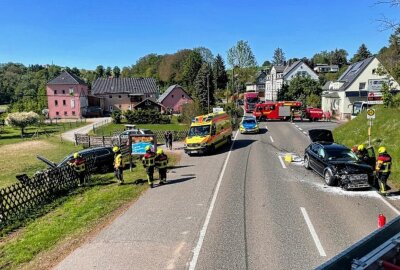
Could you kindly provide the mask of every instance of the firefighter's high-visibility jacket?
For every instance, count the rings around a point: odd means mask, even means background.
[[[167,155],[163,154],[160,154],[156,156],[155,161],[155,166],[160,169],[166,168],[168,164],[168,159]]]
[[[376,165],[376,171],[380,173],[390,173],[391,169],[391,157],[389,154],[385,153],[381,154],[379,154]]]
[[[73,159],[68,162],[71,167],[77,172],[80,173],[85,171],[86,170],[85,159],[81,157],[77,157],[79,158]]]
[[[118,154],[116,154],[114,158],[114,168],[117,169],[123,167],[122,160],[122,154],[120,153]]]
[[[150,167],[155,166],[155,153],[153,152],[146,152],[146,154],[144,155],[142,160],[144,167]]]

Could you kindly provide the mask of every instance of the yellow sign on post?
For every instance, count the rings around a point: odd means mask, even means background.
[[[367,119],[375,119],[375,109],[367,109]]]

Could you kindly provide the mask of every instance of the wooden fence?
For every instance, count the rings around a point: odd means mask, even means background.
[[[62,166],[64,167],[47,169],[37,173],[31,179],[26,174],[17,176],[19,182],[8,187],[0,189],[0,229],[9,224],[14,220],[24,218],[32,211],[58,197],[62,192],[76,188],[79,182],[79,177],[72,167],[68,166]],[[86,161],[86,179],[88,180],[93,171],[95,158],[88,158]]]
[[[85,147],[104,146],[109,146],[122,145],[127,143],[128,138],[119,137],[118,134],[111,136],[93,136],[85,134],[75,134],[75,145],[84,145]],[[173,141],[180,141],[184,140],[187,134],[187,129],[182,131],[171,131],[173,134]],[[157,138],[157,142],[165,143],[164,135],[165,131],[156,131],[154,132]]]

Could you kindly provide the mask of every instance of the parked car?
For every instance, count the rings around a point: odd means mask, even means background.
[[[149,129],[129,129],[124,131],[117,135],[120,136],[122,138],[126,138],[130,135],[136,135],[141,134],[146,135],[146,134],[150,135],[155,134]]]
[[[79,154],[86,158],[91,156],[95,157],[94,172],[101,173],[105,173],[113,171],[114,154],[111,147],[96,147],[94,148],[90,148],[78,151]],[[55,163],[46,159],[45,157],[37,156],[40,160],[44,162],[51,167],[61,167],[67,165],[68,161],[70,161],[73,157],[73,152],[67,156],[59,163]]]
[[[304,159],[304,167],[307,169],[311,169],[323,177],[327,185],[332,186],[340,186],[347,189],[367,188],[374,184],[373,168],[358,158],[355,153],[345,146],[334,142],[333,136],[331,130],[319,129],[309,130],[309,135],[312,142],[305,150]],[[375,158],[373,153],[371,156]]]
[[[85,112],[83,116],[88,118],[93,117],[102,117],[103,115],[103,111],[100,107],[92,106],[90,107],[88,107]]]

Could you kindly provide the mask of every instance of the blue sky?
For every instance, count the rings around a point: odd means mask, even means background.
[[[248,1],[204,0],[192,1],[130,0],[118,1],[88,0],[84,1],[62,0],[55,1],[0,0],[0,63],[12,61],[27,64],[41,64],[52,63],[64,66],[93,69],[98,65],[123,67],[135,63],[138,58],[149,53],[172,53],[180,49],[202,46],[210,48],[214,54],[219,53],[226,59],[226,51],[241,39],[248,41],[259,63],[271,58],[276,47],[282,47],[287,58],[305,56],[310,57],[316,52],[338,48],[345,48],[351,57],[362,42],[374,53],[387,44],[390,31],[381,32],[377,21],[383,13],[386,17],[399,18],[400,8],[392,8],[387,5],[375,5],[376,0],[346,0],[324,1],[314,0]]]

